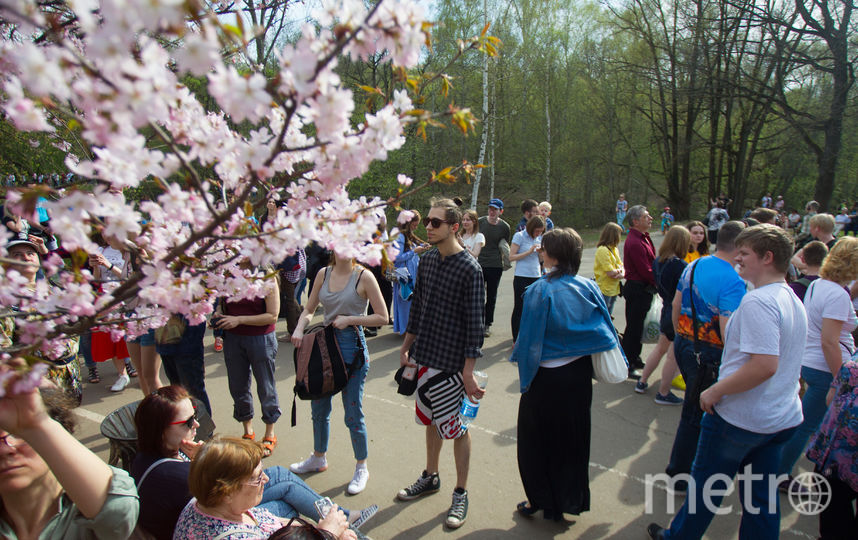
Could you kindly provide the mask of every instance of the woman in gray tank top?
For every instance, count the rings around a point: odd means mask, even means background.
[[[316,277],[312,290],[291,339],[294,346],[299,347],[306,328],[320,302],[325,311],[324,324],[336,327],[337,340],[346,363],[363,362],[362,367],[354,371],[341,394],[345,415],[344,420],[351,433],[351,442],[357,463],[353,478],[348,487],[349,494],[358,494],[365,488],[369,475],[366,463],[368,452],[367,434],[362,405],[364,385],[369,366],[369,359],[362,326],[381,326],[387,323],[387,309],[378,284],[371,272],[356,264],[354,259],[344,258],[336,253],[331,266],[320,270]],[[326,450],[328,446],[330,417],[332,406],[332,396],[311,402],[314,437],[314,450],[306,460],[291,465],[291,470],[299,474],[327,470]],[[372,305],[374,314],[366,315],[367,302]]]

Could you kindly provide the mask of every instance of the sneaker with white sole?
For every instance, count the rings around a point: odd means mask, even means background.
[[[468,510],[468,495],[466,490],[460,488],[456,488],[453,493],[451,506],[447,514],[446,521],[446,525],[450,528],[456,529],[463,525],[466,519]]]
[[[489,325],[485,327],[484,332],[484,337],[491,337],[492,334],[491,325]]]
[[[357,530],[378,512],[379,506],[374,504],[359,511],[350,511],[348,520],[351,528]]]
[[[352,480],[347,487],[347,492],[352,495],[355,495],[361,492],[365,489],[369,476],[368,468],[364,467],[357,467]]]
[[[116,381],[109,389],[112,392],[119,392],[123,391],[130,382],[130,377],[124,374],[120,375]]]
[[[311,453],[308,458],[301,462],[291,464],[290,469],[293,473],[302,474],[313,472],[321,472],[327,470],[327,465],[326,456],[318,457]]]
[[[654,398],[655,403],[662,405],[682,405],[684,400],[680,398],[668,391],[667,394],[663,395],[657,392],[655,399]]]
[[[437,472],[430,475],[424,470],[421,475],[414,483],[398,492],[397,499],[404,501],[409,501],[425,495],[437,492],[440,488],[440,478]]]
[[[646,391],[648,387],[648,383],[646,383],[638,381],[635,386],[633,390],[637,393],[642,394],[646,393]]]

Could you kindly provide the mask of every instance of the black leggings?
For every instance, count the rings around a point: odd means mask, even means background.
[[[527,287],[538,280],[539,278],[515,276],[513,281],[514,293],[514,307],[511,318],[511,322],[513,341],[517,340],[523,308],[523,296]]]
[[[503,268],[482,267],[482,271],[486,288],[485,321],[485,327],[492,327],[499,284],[502,276]]]

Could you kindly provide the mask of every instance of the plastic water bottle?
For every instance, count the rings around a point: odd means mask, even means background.
[[[460,420],[464,430],[466,430],[476,417],[480,406],[480,400],[471,401],[470,397],[466,395],[463,399],[459,412]],[[473,374],[478,384],[479,388],[485,390],[487,385],[488,377],[486,373],[481,371],[474,371]]]

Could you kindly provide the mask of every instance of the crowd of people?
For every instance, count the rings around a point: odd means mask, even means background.
[[[653,219],[644,205],[630,205],[622,194],[616,204],[617,222],[607,223],[599,237],[592,274],[581,269],[584,243],[576,231],[553,224],[550,203],[526,199],[514,230],[503,218],[504,201],[492,197],[485,216],[462,208],[460,200],[434,199],[424,219],[415,209],[399,215],[396,258],[377,267],[364,267],[352,258],[301,250],[280,265],[276,282],[262,299],[220,298],[209,323],[223,352],[235,420],[242,426],[242,435],[195,442],[198,415],[192,398],[212,414],[204,380],[203,339],[207,327],[175,316],[166,324],[179,336],[166,342],[154,331],[126,343],[101,329],[68,342],[67,354],[51,364],[40,392],[11,392],[0,400],[0,458],[16,471],[0,483],[2,536],[85,535],[108,538],[127,537],[135,527],[156,538],[301,538],[308,531],[324,538],[362,538],[359,528],[379,510],[376,505],[357,511],[335,506],[325,514],[314,504],[323,498],[298,476],[326,470],[333,396],[312,400],[313,449],[307,458],[287,467],[261,465],[278,445],[274,427],[282,413],[273,372],[280,341],[300,348],[318,307],[324,307],[324,325],[334,327],[337,345],[351,371],[340,397],[356,464],[347,492],[362,493],[369,481],[367,432],[362,395],[370,363],[366,339],[388,323],[401,338],[400,365],[415,370],[415,419],[426,431],[426,461],[417,479],[396,494],[406,502],[440,491],[440,454],[445,440],[453,440],[456,480],[445,524],[455,530],[467,521],[471,436],[458,411],[464,398],[477,403],[485,392],[474,372],[486,337],[491,336],[502,272],[513,267],[512,354],[521,379],[516,441],[518,465],[526,499],[517,506],[519,514],[556,520],[590,510],[589,469],[593,380],[597,365],[622,357],[637,394],[644,394],[664,357],[656,404],[683,406],[666,472],[688,499],[667,528],[652,523],[647,531],[653,538],[700,538],[714,516],[696,489],[719,472],[731,477],[749,464],[757,474],[783,476],[782,490],[803,489],[790,476],[804,451],[832,487],[832,504],[819,517],[822,538],[847,538],[855,529],[858,492],[854,421],[858,411],[854,332],[858,326],[853,299],[858,293],[858,239],[838,234],[838,221],[812,201],[796,237],[778,221],[783,201],[767,201],[740,221],[730,221],[726,196],[716,199],[704,220],[676,226],[668,207],[662,215],[663,240],[657,251],[649,233]],[[111,360],[118,377],[110,389],[121,393],[135,375],[144,394],[135,414],[138,451],[129,473],[105,464],[71,436],[70,410],[81,402],[84,381],[100,383],[99,363]],[[51,235],[49,215],[33,224],[6,211],[3,220],[10,232],[8,268],[16,269],[32,287],[40,278],[40,258],[62,248]],[[761,513],[745,512],[739,536],[776,539],[779,529],[778,506],[762,482],[752,482],[748,492]],[[87,263],[102,281],[126,279],[138,263],[108,236]],[[655,348],[643,362],[644,327],[656,297],[661,304]],[[251,380],[255,379],[265,433],[257,442]],[[619,334],[612,314],[619,296],[624,299],[625,329]],[[16,343],[14,323],[7,317],[1,325],[4,347]],[[274,323],[286,317],[288,334],[278,339]],[[82,376],[77,355],[83,358],[89,374]],[[159,378],[162,363],[170,385]],[[686,391],[681,399],[670,387]]]

